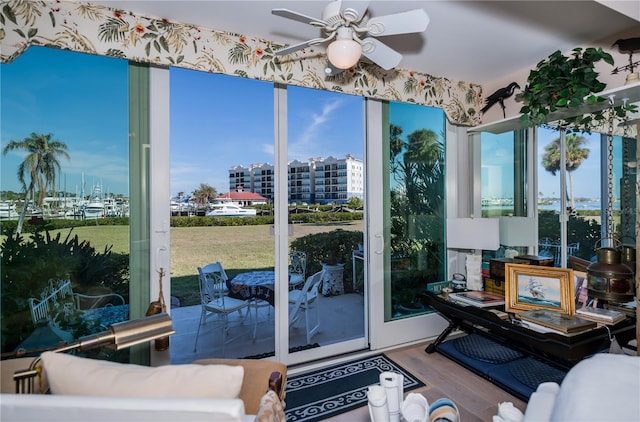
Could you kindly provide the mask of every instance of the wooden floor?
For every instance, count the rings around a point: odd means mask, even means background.
[[[430,404],[440,398],[447,397],[455,403],[460,412],[460,420],[466,422],[489,422],[497,412],[498,404],[504,402],[512,402],[519,410],[524,411],[526,403],[509,394],[505,391],[445,357],[437,353],[427,354],[424,350],[428,343],[390,351],[385,354],[408,371],[425,383],[425,387],[411,391],[420,393],[426,397]],[[370,422],[368,407],[363,407],[326,420],[330,421]]]

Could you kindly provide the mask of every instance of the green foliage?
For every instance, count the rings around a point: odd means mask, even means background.
[[[170,217],[170,227],[196,227],[219,226],[266,225],[274,223],[274,217],[270,215],[259,215],[254,217],[212,217],[206,216],[184,217]],[[88,220],[48,219],[33,219],[26,221],[22,233],[34,233],[46,230],[50,231],[76,227],[91,226],[102,226],[129,225],[129,217],[112,217]],[[289,214],[289,222],[316,223],[363,220],[363,212],[301,212]],[[8,236],[14,233],[17,225],[17,220],[5,220],[0,223],[0,234]],[[320,206],[325,211],[330,210],[333,206]]]
[[[445,269],[445,252],[441,246],[444,242],[445,205],[444,199],[445,185],[445,155],[444,140],[434,132],[427,129],[417,130],[408,135],[406,141],[402,139],[403,128],[391,124],[390,129],[390,174],[398,186],[391,191],[390,203],[391,229],[391,254],[396,263],[392,263],[392,270],[401,262],[407,262],[410,268],[427,268],[438,269],[439,274],[434,277],[442,280]],[[402,289],[401,284],[394,281],[392,288],[393,295]]]
[[[171,217],[170,223],[171,227],[194,227],[217,226],[267,225],[274,224],[274,217],[270,215],[265,216],[235,217],[219,217],[201,216],[193,217]],[[363,219],[363,212],[357,212],[353,213],[347,212],[302,212],[300,213],[293,213],[289,215],[289,222],[312,223],[320,223],[344,221],[359,220]]]
[[[102,226],[129,225],[129,217],[113,217],[96,219],[84,220],[56,219],[44,219],[37,217],[26,220],[21,233],[34,233],[46,230],[50,231],[76,227],[93,226]],[[7,236],[15,233],[18,222],[15,220],[5,220],[0,223],[0,234]]]
[[[558,50],[537,64],[536,69],[530,71],[527,84],[522,91],[515,96],[516,100],[525,103],[520,111],[524,126],[531,126],[549,123],[549,114],[561,110],[576,110],[585,103],[593,104],[605,101],[603,97],[595,95],[605,89],[606,84],[598,80],[598,74],[595,70],[595,63],[602,61],[613,66],[614,61],[612,56],[600,48],[575,48],[570,56],[565,56]],[[605,122],[607,112],[603,110],[588,114],[578,113],[577,117],[569,117],[558,125],[578,132],[588,132]],[[623,117],[633,106],[616,106],[614,113],[619,117]]]
[[[596,245],[601,239],[601,226],[596,220],[584,218],[570,214],[567,226],[567,244],[579,243],[579,249],[575,255],[580,258],[590,260],[595,254]],[[555,240],[560,240],[560,226],[558,218],[558,214],[552,211],[540,211],[539,215],[538,228],[539,239],[548,238]]]
[[[322,269],[322,263],[344,263],[344,285],[346,290],[353,285],[352,280],[353,277],[352,272],[353,267],[352,262],[352,252],[358,249],[358,245],[363,243],[363,233],[360,231],[350,231],[339,229],[333,231],[306,235],[296,239],[291,242],[290,249],[306,252],[307,260],[306,274],[310,275]]]
[[[364,205],[363,200],[359,198],[355,197],[351,197],[347,203],[347,206],[351,209],[362,209]]]
[[[12,234],[6,237],[2,243],[0,252],[2,271],[1,277],[2,351],[11,351],[33,331],[29,312],[28,299],[32,297],[39,297],[51,281],[71,279],[74,292],[88,294],[110,292],[117,293],[128,299],[129,264],[127,255],[111,254],[111,247],[105,247],[104,251],[98,252],[86,241],[79,241],[78,236],[71,236],[71,229],[64,239],[60,233],[52,237],[48,231],[34,233],[29,240],[20,234]]]

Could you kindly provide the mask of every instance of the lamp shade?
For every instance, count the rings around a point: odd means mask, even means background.
[[[332,65],[339,69],[348,69],[354,66],[358,61],[362,52],[362,47],[359,43],[352,39],[337,39],[328,45],[326,50],[328,59]]]
[[[452,219],[447,219],[447,248],[451,249],[488,250],[497,250],[500,246],[499,218],[454,218]]]

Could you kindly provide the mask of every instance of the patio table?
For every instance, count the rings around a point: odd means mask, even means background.
[[[245,300],[256,298],[267,301],[272,306],[274,306],[275,271],[251,271],[249,272],[241,273],[228,280],[227,285],[229,290],[228,295],[230,297]]]
[[[93,324],[93,328],[91,329],[91,333],[96,333],[104,331],[111,325],[117,323],[125,321],[129,319],[129,307],[128,303],[123,305],[114,305],[91,309],[83,312],[80,318],[85,322],[89,322]]]

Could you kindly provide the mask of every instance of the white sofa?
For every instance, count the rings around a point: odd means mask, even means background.
[[[184,398],[176,399],[106,397],[57,395],[23,394],[1,394],[0,412],[3,422],[37,422],[44,421],[77,422],[111,422],[115,421],[184,422],[207,421],[241,422],[254,421],[256,415],[245,415],[243,402],[239,399],[188,399]]]
[[[524,422],[558,421],[595,422],[611,421],[622,422],[640,422],[640,357],[620,354],[601,353],[581,361],[568,372],[561,385],[554,383],[542,383],[531,396],[524,414]]]
[[[205,362],[187,365],[171,365],[153,368],[144,366],[123,364],[77,357],[61,353],[46,352],[41,356],[42,377],[37,377],[33,393],[47,391],[51,394],[15,394],[15,384],[11,378],[15,371],[27,368],[33,358],[2,361],[2,394],[0,398],[0,414],[3,421],[155,421],[224,421],[235,422],[284,420],[284,404],[281,400],[283,392],[267,391],[273,382],[265,371],[276,368],[276,372],[286,378],[286,366],[276,362],[271,362],[227,360]],[[252,396],[256,395],[256,391],[261,391],[255,404]],[[247,407],[251,410],[252,414],[244,414]]]

